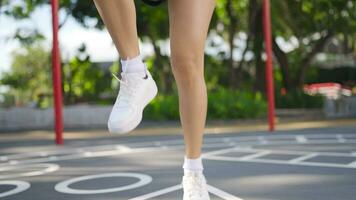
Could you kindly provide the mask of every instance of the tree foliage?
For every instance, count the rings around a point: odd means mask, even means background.
[[[1,84],[9,86],[13,89],[11,91],[16,99],[16,105],[22,105],[29,102],[37,102],[36,106],[40,107],[44,107],[48,106],[49,102],[45,100],[45,97],[51,96],[52,92],[51,82],[50,59],[50,54],[46,49],[39,45],[33,46],[27,46],[23,49],[13,52],[13,60],[12,67],[11,71],[2,75]]]
[[[356,24],[355,20],[356,16],[356,1],[352,0],[345,0],[341,1],[337,0],[288,0],[284,1],[272,0],[274,36],[274,52],[283,73],[284,85],[287,89],[300,86],[304,83],[306,74],[314,58],[318,53],[322,52],[326,44],[333,38],[337,38],[342,39],[346,37],[352,37],[355,44],[356,39]],[[285,52],[277,42],[278,37],[282,37],[287,41],[294,37],[297,41],[297,46],[290,52]]]
[[[107,78],[105,73],[98,65],[94,64],[90,61],[90,56],[86,52],[86,48],[84,44],[78,50],[78,54],[67,63],[63,65],[63,79],[64,101],[67,104],[84,103],[82,102],[91,103],[100,102],[101,97],[107,92],[111,89],[111,80]]]
[[[276,66],[275,70],[277,86],[299,94],[301,87],[306,81],[316,55],[324,51],[326,46],[332,41],[337,41],[345,50],[341,53],[355,56],[356,36],[356,0],[271,0],[271,4],[273,40],[273,49]],[[210,28],[211,32],[209,48],[215,49],[216,54],[206,56],[206,77],[208,89],[212,91],[222,88],[251,90],[264,94],[265,89],[264,48],[262,22],[262,0],[216,0],[217,5]],[[167,95],[171,95],[175,90],[174,80],[170,68],[169,59],[161,45],[169,39],[167,5],[165,4],[156,8],[149,7],[138,0],[135,1],[137,10],[137,24],[140,40],[144,43],[151,44],[155,55],[146,59],[147,64],[159,86],[160,90]],[[106,74],[101,72],[97,66],[91,64],[90,58],[83,49],[77,51],[77,55],[64,65],[63,70],[65,98],[65,103],[75,103],[85,101],[98,101],[97,96],[110,90],[111,78]],[[61,28],[66,22],[71,17],[84,27],[89,28],[103,29],[104,25],[93,3],[81,0],[60,0],[61,13],[65,15],[60,22]],[[27,19],[39,6],[49,6],[49,0],[20,0],[16,1],[0,0],[0,13],[14,18],[18,20]],[[17,90],[25,91],[18,82],[33,78],[30,74],[24,75],[15,66],[33,61],[24,61],[17,53],[14,57],[14,65],[11,73],[5,75],[2,81],[13,86]],[[29,46],[33,44],[35,49],[37,41],[44,39],[42,34],[36,30],[20,29],[12,36],[25,45],[23,52],[32,52]],[[35,56],[43,57],[38,62],[48,59],[48,55],[39,55],[41,50]],[[47,65],[44,73],[50,73]],[[285,48],[286,44],[291,48]]]

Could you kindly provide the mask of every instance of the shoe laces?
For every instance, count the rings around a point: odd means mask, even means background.
[[[114,73],[112,73],[113,77],[119,81],[120,82],[120,86],[118,98],[118,101],[115,101],[120,105],[116,105],[119,106],[121,105],[126,106],[127,104],[131,105],[132,104],[132,100],[135,95],[138,88],[138,79],[136,80],[137,79],[133,76],[130,77],[131,80],[129,82],[127,74],[124,72],[122,72],[121,75],[122,79],[118,78]],[[121,104],[124,102],[126,104]]]
[[[122,79],[119,79],[115,74],[111,74],[115,77],[116,81],[117,79],[120,83],[120,88],[117,102],[121,104],[121,102],[125,102],[127,104],[131,104],[133,98],[136,94],[138,86],[139,85],[137,80],[128,81],[127,78],[128,80],[126,73],[122,72],[124,73],[121,73]],[[135,77],[129,77],[133,79]]]
[[[199,199],[204,196],[203,195],[205,190],[204,189],[204,185],[203,178],[198,176],[188,176],[186,180],[185,179],[184,187],[185,191],[189,197],[189,199],[190,199],[194,200],[195,198]]]

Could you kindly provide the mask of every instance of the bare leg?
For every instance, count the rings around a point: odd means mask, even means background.
[[[140,123],[142,119],[142,113],[145,106],[157,95],[157,87],[151,75],[145,66],[140,57],[136,23],[136,14],[134,0],[94,0],[96,6],[116,46],[121,58],[120,62],[122,67],[121,80],[118,78],[120,82],[125,84],[120,84],[120,88],[118,96],[112,109],[108,121],[108,128],[109,132],[119,134],[124,134],[128,133],[137,127]]]
[[[173,73],[178,87],[180,116],[186,147],[186,156],[193,159],[200,156],[207,109],[207,95],[204,74],[204,48],[210,21],[215,5],[215,0],[169,0],[170,35],[171,41],[171,60]]]
[[[112,38],[119,53],[121,58],[125,59],[129,58],[133,58],[139,55],[139,48],[137,32],[136,21],[136,14],[135,5],[133,0],[94,0],[96,6]]]

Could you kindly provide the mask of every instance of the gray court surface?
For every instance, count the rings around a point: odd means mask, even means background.
[[[177,200],[182,199],[181,181],[182,171],[183,144],[181,136],[142,136],[138,137],[117,137],[98,139],[67,140],[66,145],[58,148],[49,140],[35,140],[0,141],[0,199],[13,200],[144,200],[148,199],[167,200]],[[322,129],[313,129],[298,131],[279,131],[275,133],[261,132],[236,134],[206,135],[204,145],[204,166],[212,199],[247,200],[347,200],[356,199],[356,126]]]

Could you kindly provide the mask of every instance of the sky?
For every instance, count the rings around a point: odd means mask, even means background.
[[[110,61],[115,60],[118,56],[111,39],[106,30],[88,29],[82,28],[74,19],[69,19],[61,29],[59,35],[61,50],[63,59],[67,59],[73,56],[75,52],[82,43],[86,43],[88,52],[94,61]],[[0,73],[9,70],[11,63],[11,52],[20,48],[20,44],[17,41],[9,39],[15,32],[18,27],[31,27],[35,26],[45,36],[46,40],[44,44],[49,50],[51,46],[52,34],[51,18],[49,6],[43,6],[35,11],[29,20],[25,20],[17,21],[3,15],[0,18]]]

